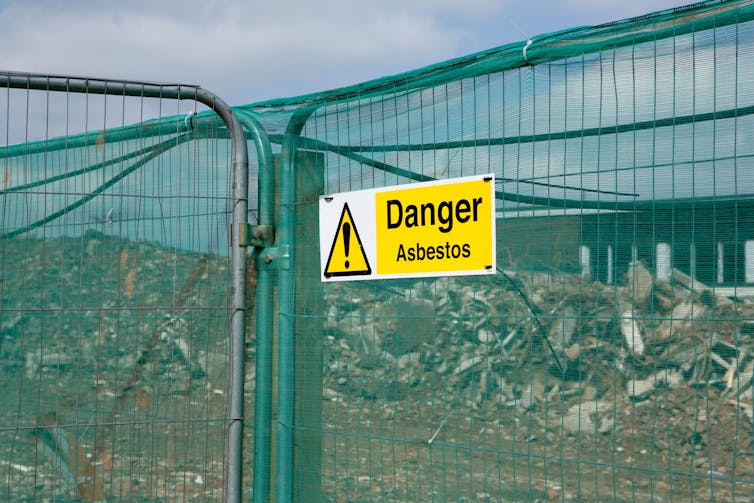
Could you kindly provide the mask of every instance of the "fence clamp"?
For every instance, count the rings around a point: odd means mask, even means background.
[[[260,269],[273,270],[287,270],[290,266],[290,249],[288,245],[282,245],[268,248],[266,248],[260,251],[258,261],[259,259],[258,265]]]

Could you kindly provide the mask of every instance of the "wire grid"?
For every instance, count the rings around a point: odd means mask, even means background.
[[[308,403],[307,394],[324,395],[320,426],[317,410],[298,407],[298,434],[317,435],[310,445],[322,445],[321,464],[313,463],[324,501],[749,501],[754,498],[752,445],[752,354],[754,234],[752,228],[754,97],[749,76],[754,65],[754,23],[742,22],[519,68],[443,82],[417,89],[319,103],[298,140],[301,148],[320,153],[325,176],[323,194],[492,172],[497,178],[498,274],[494,277],[378,281],[326,284],[320,296],[317,266],[298,271],[297,294],[308,300],[286,315],[298,319],[297,355],[323,355],[323,377],[304,384],[297,400]],[[317,255],[310,225],[297,227],[297,254]],[[300,199],[298,212],[316,211],[316,203]],[[297,465],[300,488],[309,467]]]
[[[0,406],[0,498],[7,501],[216,501],[222,497],[226,376],[230,286],[227,232],[230,205],[229,142],[219,131],[183,132],[183,117],[197,109],[181,110],[177,100],[4,89],[0,95],[0,174],[0,326],[0,381],[5,394]],[[151,135],[148,122],[177,116],[175,131]]]

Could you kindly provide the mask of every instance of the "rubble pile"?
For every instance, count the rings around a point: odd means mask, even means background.
[[[566,430],[603,432],[613,427],[608,419],[595,424],[590,418],[614,408],[616,403],[639,403],[663,390],[684,388],[714,389],[722,399],[743,410],[751,420],[754,349],[750,335],[754,330],[754,299],[725,297],[680,271],[673,269],[670,281],[657,280],[641,262],[633,262],[620,285],[608,285],[559,272],[501,271],[492,278],[445,278],[402,285],[386,284],[331,283],[326,290],[325,399],[344,400],[355,394],[368,400],[401,400],[415,396],[453,397],[464,407],[513,407],[531,410],[546,403],[558,404]]]

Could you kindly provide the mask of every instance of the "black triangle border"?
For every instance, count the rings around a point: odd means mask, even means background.
[[[366,252],[362,244],[355,221],[349,208],[347,201],[344,205],[336,230],[332,245],[331,244],[328,260],[324,270],[324,274],[325,278],[349,276],[370,275],[373,273],[372,272]],[[334,250],[346,212],[348,212],[348,215],[352,223],[352,228],[357,243],[366,264],[366,270],[331,272],[327,272],[330,266]]]

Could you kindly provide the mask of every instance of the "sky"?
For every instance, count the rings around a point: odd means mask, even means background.
[[[0,0],[0,70],[200,85],[220,96],[232,106],[332,89],[398,73],[562,29],[609,22],[690,3],[681,0],[275,0],[127,0]]]

